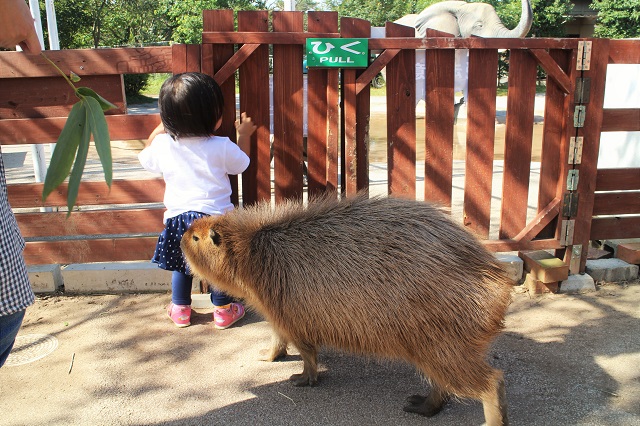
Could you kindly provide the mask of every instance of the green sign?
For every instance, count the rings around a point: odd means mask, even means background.
[[[366,68],[368,65],[368,38],[308,38],[306,42],[307,62],[307,67],[356,68]]]

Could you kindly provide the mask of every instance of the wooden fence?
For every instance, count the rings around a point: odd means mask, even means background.
[[[416,170],[415,49],[426,49],[426,79],[424,199],[452,206],[454,117],[453,92],[454,48],[470,49],[469,80],[463,213],[459,220],[483,239],[490,250],[553,249],[577,272],[583,272],[590,239],[640,237],[640,169],[596,170],[601,131],[640,130],[639,110],[603,110],[604,87],[607,63],[639,63],[640,41],[561,39],[455,39],[431,32],[426,39],[415,39],[411,28],[387,22],[385,39],[369,39],[369,49],[383,51],[367,69],[310,69],[307,75],[308,133],[306,151],[309,196],[328,190],[338,190],[347,196],[369,188],[369,128],[371,112],[369,83],[383,67],[387,68],[386,94],[388,195],[416,198]],[[281,12],[270,15],[265,11],[238,12],[236,29],[232,10],[205,11],[202,44],[128,49],[72,50],[47,53],[62,68],[84,77],[163,72],[203,71],[215,77],[227,100],[221,133],[235,139],[236,81],[238,77],[240,110],[248,113],[259,127],[252,139],[251,166],[242,176],[241,194],[234,192],[234,200],[249,204],[262,200],[304,198],[303,93],[302,61],[306,38],[370,37],[370,22],[338,17],[334,12],[308,12],[305,32],[303,12]],[[110,193],[102,182],[81,183],[78,203],[82,208],[66,219],[66,212],[20,212],[25,209],[65,206],[67,189],[63,186],[42,203],[42,184],[9,184],[9,196],[23,234],[29,240],[24,254],[29,264],[135,260],[150,258],[161,223],[162,180],[115,180]],[[510,49],[509,86],[498,238],[489,238],[493,177],[498,49]],[[66,118],[37,109],[37,99],[29,99],[33,104],[21,110],[38,110],[41,115],[0,119],[0,144],[48,143],[55,141]],[[547,84],[536,218],[527,221],[537,65],[547,71]],[[0,88],[24,79],[26,87],[40,87],[40,82],[56,75],[45,61],[13,52],[0,52]],[[145,139],[158,122],[157,115],[128,115],[119,111],[107,117],[112,140]],[[22,102],[1,98],[3,104],[19,110]],[[270,92],[270,49],[273,53],[273,88]],[[579,177],[575,186],[567,184],[577,169]],[[106,206],[110,207],[86,211],[82,206]],[[589,98],[581,89],[589,79]],[[93,88],[103,94],[103,85],[97,84]],[[273,135],[269,131],[273,114]]]

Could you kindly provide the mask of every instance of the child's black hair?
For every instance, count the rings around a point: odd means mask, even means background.
[[[210,75],[194,72],[189,72],[175,75],[166,80],[162,85],[159,95],[159,102],[160,116],[166,132],[174,138],[187,137],[209,136],[214,134],[217,123],[223,114],[224,100],[220,87]]]

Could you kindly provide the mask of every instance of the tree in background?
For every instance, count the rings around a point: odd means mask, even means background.
[[[613,38],[617,39],[622,38],[633,38],[640,37],[640,0],[594,0],[590,7],[598,12],[598,17],[594,33],[595,37]]]

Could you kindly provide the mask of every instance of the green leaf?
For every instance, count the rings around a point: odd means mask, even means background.
[[[69,77],[71,81],[75,83],[80,81],[81,79],[77,74],[71,71]]]
[[[67,216],[71,214],[72,210],[77,198],[80,183],[87,157],[90,143],[91,135],[90,125],[88,123],[88,117],[89,111],[85,108],[85,125],[81,137],[75,161],[69,178],[67,200],[68,211]]]
[[[86,114],[85,107],[83,102],[78,102],[72,107],[64,127],[57,141],[44,182],[42,199],[45,200],[53,190],[59,186],[68,176],[86,124]]]
[[[112,180],[112,159],[110,143],[110,137],[105,117],[98,101],[91,97],[85,97],[82,102],[86,104],[87,112],[87,122],[90,128],[91,133],[93,136],[97,152],[101,161],[107,185],[110,187]]]
[[[80,87],[76,89],[76,93],[81,97],[90,97],[94,99],[99,103],[102,110],[105,111],[112,109],[116,109],[118,107],[105,99],[91,89],[86,87]]]

